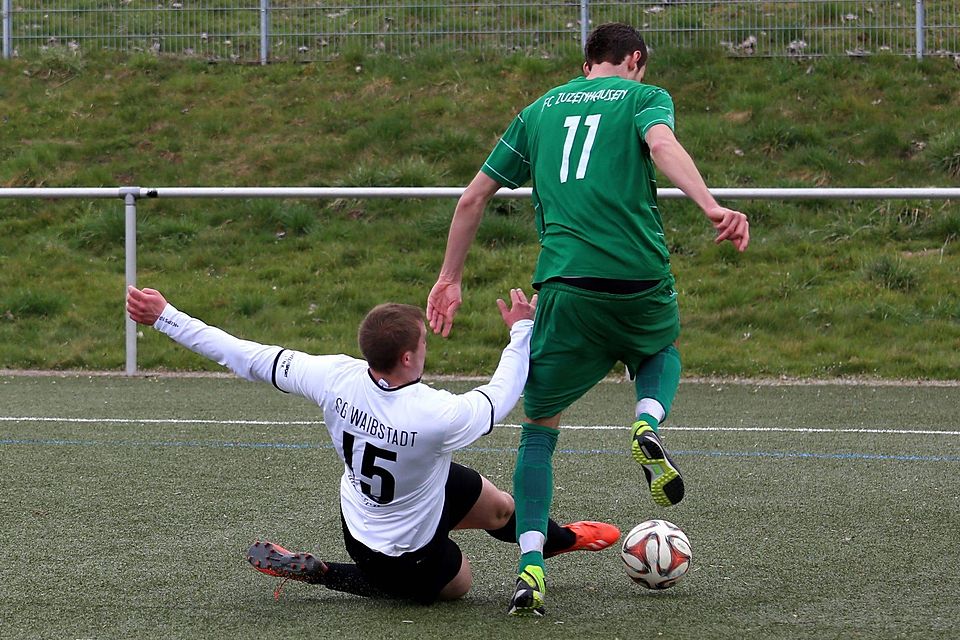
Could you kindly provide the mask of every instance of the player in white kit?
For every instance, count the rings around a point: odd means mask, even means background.
[[[473,443],[509,414],[519,398],[527,376],[530,338],[537,296],[528,302],[521,289],[510,290],[510,304],[497,300],[502,319],[510,331],[510,340],[489,383],[459,395],[421,383],[426,353],[426,330],[423,311],[415,306],[391,303],[376,306],[359,325],[358,340],[364,360],[344,355],[311,355],[299,351],[242,340],[175,309],[157,290],[128,288],[127,311],[134,321],[154,327],[185,347],[224,366],[244,379],[271,383],[280,391],[306,397],[321,407],[332,444],[345,466],[339,489],[344,544],[355,564],[324,562],[309,553],[292,553],[277,544],[257,541],[250,549],[247,560],[262,573],[318,584],[359,595],[410,599],[425,604],[462,597],[473,584],[469,562],[448,534],[455,529],[484,529],[497,539],[517,543],[513,498],[475,471],[452,461],[453,452]],[[550,519],[544,555],[607,548],[619,538],[619,530],[611,524],[587,521],[561,526]]]

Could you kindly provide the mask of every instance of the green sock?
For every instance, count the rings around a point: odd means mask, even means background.
[[[656,399],[664,409],[665,415],[669,415],[679,386],[682,365],[679,352],[674,346],[670,345],[642,362],[637,368],[635,375],[635,390],[637,399],[649,398]],[[656,431],[657,425],[651,423]]]
[[[649,414],[645,413],[641,413],[637,418],[637,420],[634,424],[637,422],[644,422],[650,426],[655,432],[658,432],[659,421],[655,418]]]
[[[553,481],[552,458],[559,434],[558,430],[523,422],[517,461],[514,474],[514,494],[516,509],[518,539],[524,532],[537,531],[546,536],[549,510],[552,501]],[[544,568],[542,549],[524,552],[521,556],[519,570],[531,564]]]
[[[530,565],[534,565],[538,566],[542,569],[545,569],[545,563],[543,553],[532,551],[521,554],[519,562],[518,572],[522,572],[524,568]]]

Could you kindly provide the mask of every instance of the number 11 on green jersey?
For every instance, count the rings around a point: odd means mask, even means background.
[[[577,166],[575,178],[581,180],[585,177],[591,151],[594,143],[601,118],[600,113],[587,116],[584,120],[584,124],[587,129],[587,133]],[[560,183],[566,183],[568,179],[570,156],[581,120],[581,116],[569,116],[565,118],[563,126],[567,129],[560,171]]]

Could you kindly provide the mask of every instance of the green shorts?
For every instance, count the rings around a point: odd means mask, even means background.
[[[524,407],[527,418],[538,419],[550,417],[563,411],[606,376],[617,361],[624,362],[632,377],[642,361],[675,342],[679,335],[679,314],[673,276],[671,274],[657,285],[639,293],[622,295],[585,290],[565,284],[548,281],[541,286],[531,341],[531,356],[530,369],[524,392]]]

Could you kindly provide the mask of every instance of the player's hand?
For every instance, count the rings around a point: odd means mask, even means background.
[[[511,305],[509,307],[503,299],[497,299],[497,304],[504,322],[508,328],[512,328],[513,324],[518,321],[524,319],[533,319],[535,315],[535,311],[538,295],[535,293],[529,303],[522,289],[511,289],[510,292]]]
[[[160,316],[168,302],[159,291],[150,288],[138,289],[129,285],[126,300],[126,309],[131,319],[138,323],[152,326]]]
[[[720,206],[716,206],[705,213],[718,233],[714,243],[718,244],[728,239],[740,252],[744,252],[749,243],[749,225],[746,214]]]
[[[442,333],[442,337],[447,337],[452,329],[454,318],[462,302],[461,286],[459,282],[447,281],[440,279],[433,287],[428,297],[427,306],[427,320],[434,333]]]

